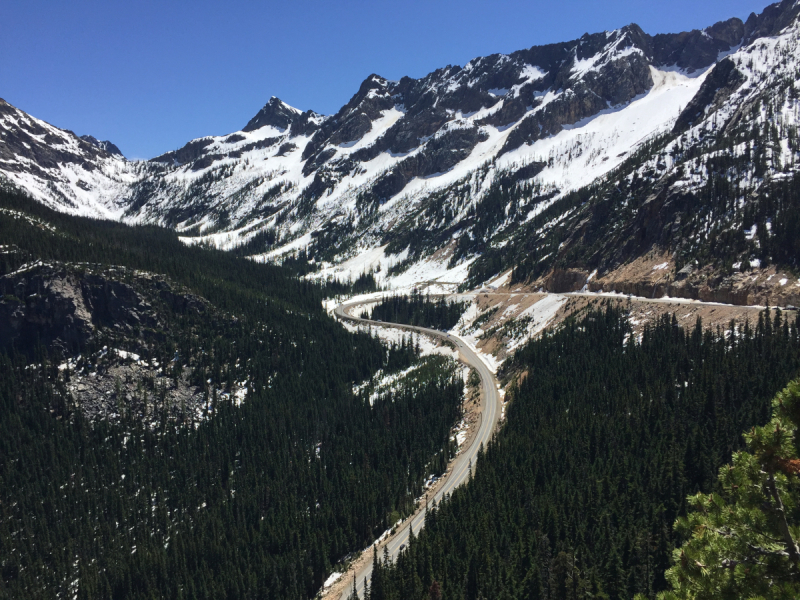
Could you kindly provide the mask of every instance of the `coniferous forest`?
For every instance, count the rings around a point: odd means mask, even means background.
[[[717,18],[700,28],[697,7],[663,3],[679,32],[648,32],[653,17],[614,24],[615,13],[575,0],[581,11],[515,4],[513,10],[441,11],[434,36],[426,16],[388,6],[322,15],[294,2],[267,36],[258,33],[276,17],[269,3],[195,7],[179,36],[171,24],[187,20],[180,5],[120,20],[130,3],[99,3],[40,14],[18,1],[2,11],[5,38],[16,41],[18,69],[1,60],[7,97],[25,99],[49,86],[36,117],[0,98],[0,600],[342,600],[427,600],[797,600],[800,588],[800,0],[770,0],[748,15],[719,1]],[[472,41],[463,31],[523,37],[555,15],[546,39],[437,68],[437,53]],[[413,72],[390,79],[370,73],[341,107],[334,104],[341,87],[392,46],[376,43],[371,31],[419,42],[403,61]],[[220,127],[267,85],[279,93],[287,84],[298,109],[273,96],[234,131],[199,131],[196,119],[208,114]],[[151,54],[203,74],[184,85],[175,69],[140,68]],[[44,119],[67,118],[87,136],[52,125]],[[309,53],[286,53],[300,30]],[[87,40],[115,61],[108,69],[86,46]],[[111,97],[120,80],[126,85],[125,103]],[[191,81],[201,81],[206,98],[192,92]],[[127,104],[154,108],[125,114]],[[598,17],[613,28],[596,32]]]
[[[447,360],[421,360],[413,342],[385,345],[365,333],[349,333],[323,313],[321,299],[359,287],[301,281],[291,269],[253,263],[212,249],[185,247],[172,232],[155,227],[134,227],[61,215],[16,194],[0,194],[1,267],[5,283],[0,308],[12,315],[50,297],[45,285],[29,296],[17,291],[25,278],[58,276],[82,289],[126,290],[146,300],[134,328],[108,320],[97,306],[90,338],[72,340],[68,351],[41,338],[12,340],[0,354],[0,598],[309,598],[316,594],[335,563],[363,548],[411,510],[427,475],[441,472],[454,451],[449,433],[462,414],[463,381]],[[717,472],[742,445],[741,432],[769,420],[770,398],[800,371],[800,332],[795,312],[764,311],[754,323],[732,323],[727,331],[680,327],[673,316],[662,317],[636,338],[622,309],[606,307],[569,318],[562,327],[520,348],[500,375],[513,382],[506,423],[478,459],[471,482],[428,511],[425,527],[392,564],[376,555],[369,599],[479,598],[620,599],[639,594],[652,598],[665,588],[671,553],[683,541],[672,524],[687,512],[687,495],[717,490]],[[164,365],[162,380],[147,374],[132,397],[113,391],[111,419],[88,415],[72,391],[75,381],[106,377],[115,365],[108,348],[134,352],[151,365]],[[371,317],[449,330],[456,324],[466,307],[417,295],[389,298],[374,308]],[[165,379],[191,387],[204,398],[199,411],[168,405]],[[405,384],[376,395],[359,383],[419,365]],[[231,400],[240,387],[248,390],[243,403]]]
[[[715,489],[717,471],[743,443],[742,432],[769,420],[771,398],[800,368],[800,333],[796,319],[762,313],[756,324],[732,324],[729,331],[704,332],[700,323],[686,331],[669,315],[645,330],[640,341],[633,337],[624,313],[610,307],[567,322],[563,328],[523,347],[506,369],[520,375],[511,400],[507,423],[478,460],[472,481],[436,507],[429,507],[425,528],[392,565],[377,558],[370,600],[431,598],[622,599],[641,593],[650,598],[666,587],[665,574],[672,550],[682,542],[672,528],[677,516],[687,513],[687,495]]]
[[[407,297],[395,295],[384,299],[372,308],[369,318],[375,320],[413,325],[444,331],[452,329],[459,321],[466,309],[468,304],[464,302],[449,302],[443,298],[435,300],[416,291]]]
[[[0,200],[0,235],[5,242],[2,269],[17,281],[55,269],[83,290],[104,266],[120,280],[103,279],[107,288],[137,291],[150,280],[153,302],[138,305],[141,324],[129,329],[105,325],[99,310],[94,316],[95,333],[72,349],[82,356],[82,381],[103,377],[108,369],[106,346],[138,352],[143,359],[188,373],[188,382],[206,395],[202,414],[171,413],[158,402],[158,388],[137,405],[118,395],[115,419],[89,419],[67,386],[80,373],[60,363],[69,357],[31,339],[0,354],[0,598],[307,598],[315,595],[335,562],[367,545],[390,525],[390,520],[411,510],[425,478],[450,457],[450,428],[460,417],[463,383],[448,362],[427,360],[416,372],[414,384],[371,398],[356,393],[353,386],[377,373],[405,369],[419,360],[414,345],[405,342],[388,347],[366,334],[350,334],[321,311],[326,288],[300,281],[282,268],[249,262],[215,251],[183,246],[172,232],[153,227],[135,227],[64,216],[19,196],[4,194]],[[0,298],[4,310],[15,311],[55,297],[45,286],[26,298],[7,293]],[[206,302],[197,314],[159,301],[178,292],[199,294]],[[231,401],[234,382],[246,382],[247,398],[238,404]],[[145,271],[162,274],[156,279],[132,274]]]

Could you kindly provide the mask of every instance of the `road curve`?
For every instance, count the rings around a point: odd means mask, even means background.
[[[441,489],[435,494],[437,503],[445,493],[451,494],[453,490],[468,478],[470,463],[474,464],[481,443],[486,445],[491,438],[500,417],[500,404],[497,381],[494,375],[477,355],[458,337],[435,330],[413,326],[373,321],[352,316],[347,311],[357,306],[373,303],[378,300],[366,300],[339,305],[334,311],[336,318],[366,325],[398,328],[440,338],[457,347],[464,362],[475,368],[480,375],[483,391],[483,411],[479,430],[477,436],[468,449],[456,458],[454,466]],[[637,301],[656,304],[673,304],[726,306],[763,311],[763,307],[730,305],[679,298],[649,298],[608,293],[573,292],[553,295],[573,297],[631,299]],[[408,543],[409,521],[405,521],[397,532],[387,543],[390,556],[394,559],[398,556],[400,547]],[[493,296],[513,296],[532,292],[500,292],[489,289],[483,289],[464,294],[431,294],[431,297],[477,296],[481,294]],[[372,563],[370,559],[357,575],[357,589],[359,596],[363,598],[364,579],[371,577]],[[416,516],[412,521],[415,534],[424,527],[424,512]],[[341,595],[341,600],[347,600],[352,589],[350,584]]]
[[[337,318],[374,327],[392,327],[420,333],[441,339],[455,346],[458,350],[464,362],[475,369],[479,374],[482,386],[482,414],[478,433],[469,447],[456,457],[452,467],[443,484],[433,498],[438,503],[445,494],[452,494],[453,490],[468,479],[471,464],[475,464],[477,454],[482,444],[487,445],[501,416],[499,385],[496,378],[486,365],[467,344],[457,337],[440,331],[415,326],[378,322],[352,316],[348,313],[348,309],[368,303],[363,301],[340,305],[334,311]],[[409,524],[413,525],[415,535],[423,528],[425,515],[422,511],[412,519],[405,521],[386,544],[390,557],[394,560],[399,554],[400,548],[408,543]],[[367,564],[357,575],[357,589],[359,596],[363,597],[365,578],[370,578],[373,561],[369,560]],[[352,584],[342,593],[341,600],[347,600],[352,590]]]

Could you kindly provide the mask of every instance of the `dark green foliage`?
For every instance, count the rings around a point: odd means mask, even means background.
[[[322,312],[320,301],[325,296],[321,287],[295,278],[290,273],[275,266],[246,261],[221,251],[187,246],[179,241],[176,232],[153,226],[128,226],[121,223],[68,216],[54,211],[22,195],[0,190],[0,210],[0,229],[2,244],[16,246],[21,252],[0,255],[0,275],[8,272],[33,259],[112,264],[162,274],[190,288],[224,310],[235,310],[240,313],[245,309],[240,298],[248,296],[247,310],[259,313],[268,295],[272,302],[280,301],[311,312]]]
[[[280,267],[256,264],[215,251],[184,247],[171,232],[152,227],[131,227],[60,215],[19,196],[0,195],[0,237],[16,247],[0,257],[7,272],[32,259],[60,260],[76,273],[102,270],[102,266],[76,264],[87,261],[162,272],[212,303],[203,313],[173,313],[152,302],[164,330],[128,340],[124,330],[98,321],[95,335],[77,350],[99,373],[103,367],[92,355],[106,345],[144,344],[149,356],[166,366],[176,354],[188,367],[188,380],[206,392],[208,402],[202,413],[168,419],[166,410],[146,420],[136,411],[122,409],[119,422],[86,419],[65,387],[70,374],[55,367],[63,359],[47,348],[32,347],[30,357],[0,355],[0,598],[308,598],[317,592],[334,562],[366,545],[389,526],[390,514],[408,514],[429,473],[440,472],[453,450],[449,437],[451,425],[460,418],[463,383],[444,360],[427,360],[407,386],[372,399],[353,395],[353,385],[377,373],[408,368],[418,357],[409,341],[388,348],[366,334],[350,334],[321,311],[322,288],[297,280]],[[247,400],[238,407],[222,397],[244,380],[248,388]],[[26,299],[3,298],[2,302],[24,303]]]
[[[458,238],[448,266],[453,267],[471,255],[479,254],[480,265],[470,271],[472,283],[479,281],[477,272],[495,275],[505,263],[495,260],[489,267],[482,257],[504,256],[491,245],[492,240],[509,237],[518,227],[518,217],[524,208],[529,209],[536,204],[551,199],[555,192],[529,180],[541,171],[545,163],[532,163],[525,166],[494,172],[488,164],[482,166],[473,174],[441,190],[434,191],[423,200],[421,209],[409,215],[385,233],[386,253],[399,254],[408,249],[405,260],[393,266],[392,272],[401,272],[411,264],[450,244],[454,238]],[[478,201],[473,200],[491,172],[493,178],[488,190]]]
[[[547,207],[515,232],[511,237],[511,243],[501,248],[490,248],[470,266],[469,277],[466,287],[474,286],[508,268],[513,266],[511,284],[540,276],[552,268],[556,260],[558,251],[568,232],[564,227],[562,215],[571,213],[588,202],[595,190],[593,185],[568,194]]]
[[[281,262],[281,266],[299,276],[303,276],[309,273],[316,271],[318,265],[310,262],[310,258],[307,251],[304,249],[283,258]]]
[[[245,243],[237,246],[229,252],[237,256],[245,257],[266,252],[275,246],[279,239],[278,232],[273,228],[268,228],[257,233]]]
[[[562,329],[520,349],[509,369],[528,371],[527,378],[514,390],[506,425],[478,461],[473,480],[427,516],[425,528],[391,568],[381,569],[387,599],[425,599],[435,580],[441,587],[442,598],[467,599],[487,598],[564,599],[595,598],[627,599],[640,592],[651,598],[665,586],[664,573],[677,540],[671,526],[677,516],[685,513],[687,494],[714,489],[717,469],[742,445],[741,430],[768,421],[771,396],[800,370],[800,341],[796,324],[761,314],[757,327],[739,326],[725,335],[706,332],[699,326],[686,332],[668,315],[646,330],[640,342],[633,341],[624,313],[612,307],[566,323]]]
[[[393,296],[384,299],[372,308],[369,318],[375,320],[413,325],[445,331],[452,329],[456,325],[467,308],[468,302],[449,302],[443,298],[433,300],[415,290],[411,296]]]
[[[350,293],[356,294],[360,294],[375,291],[379,289],[373,273],[362,273],[350,285]],[[332,282],[328,282],[327,286],[332,287]]]
[[[689,515],[678,519],[675,526],[686,542],[673,552],[673,567],[665,574],[673,590],[659,594],[659,600],[737,600],[741,598],[757,598],[767,600],[794,600],[800,595],[800,557],[796,541],[800,511],[800,483],[798,479],[798,428],[800,421],[800,382],[795,380],[774,398],[772,420],[764,427],[753,427],[744,434],[747,450],[734,453],[732,463],[720,468],[717,492],[708,495],[701,493],[687,499],[690,506]]]
[[[432,450],[448,446],[448,428],[458,417],[462,383],[431,367],[415,389],[376,399],[373,408],[342,390],[326,389],[322,372],[317,383],[293,374],[274,378],[269,386],[259,386],[240,408],[218,401],[213,418],[193,430],[168,426],[152,431],[133,418],[118,426],[86,422],[53,386],[54,369],[46,364],[42,372],[12,368],[6,358],[0,358],[0,457],[0,552],[6,577],[0,584],[0,595],[16,599],[51,597],[68,589],[71,579],[80,578],[78,598],[149,597],[308,598],[318,590],[332,563],[366,544],[387,527],[391,511],[410,512]]]

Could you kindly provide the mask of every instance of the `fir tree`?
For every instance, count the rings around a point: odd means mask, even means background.
[[[673,553],[674,566],[667,571],[667,578],[673,589],[658,596],[660,600],[736,598],[790,599],[800,597],[800,550],[797,541],[800,536],[800,461],[798,453],[798,433],[800,429],[800,381],[794,381],[773,399],[773,419],[765,426],[755,427],[745,435],[747,450],[736,452],[731,463],[719,471],[720,493],[700,494],[689,497],[691,512],[677,521],[676,530],[690,538]]]

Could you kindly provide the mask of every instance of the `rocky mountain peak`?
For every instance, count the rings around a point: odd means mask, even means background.
[[[731,48],[736,46],[742,43],[744,36],[744,24],[739,18],[732,18],[725,21],[721,21],[703,30],[710,38],[719,42],[726,44]]]
[[[100,141],[92,135],[84,135],[79,137],[80,139],[87,142],[93,146],[107,152],[112,155],[116,155],[124,158],[124,156],[117,146],[108,140]]]
[[[657,35],[653,37],[652,54],[654,63],[661,66],[670,66],[674,65],[690,73],[707,67],[715,62],[721,53],[729,51],[740,44],[744,36],[744,25],[740,19],[734,18],[725,21],[719,22],[706,29],[667,35]]]
[[[388,80],[376,74],[371,74],[362,83],[356,93],[344,107],[333,118],[340,120],[347,117],[354,110],[363,108],[368,112],[372,112],[369,107],[363,105],[376,98],[388,98],[390,95],[390,84]],[[385,102],[380,104],[386,104]]]
[[[417,246],[416,237],[426,238],[432,251],[458,244],[454,265],[472,252],[483,252],[492,237],[521,226],[537,202],[555,201],[621,167],[649,141],[687,134],[685,144],[699,143],[698,127],[724,108],[721,119],[733,111],[733,102],[752,87],[747,81],[774,79],[769,43],[746,40],[775,35],[798,19],[800,1],[785,0],[744,21],[732,17],[701,30],[651,36],[634,23],[615,30],[584,34],[578,39],[475,58],[462,66],[448,65],[420,77],[392,81],[373,73],[364,79],[344,106],[330,116],[298,111],[273,96],[240,132],[200,138],[135,168],[104,153],[102,143],[88,136],[81,140],[0,102],[0,141],[0,170],[26,186],[32,172],[38,178],[41,197],[52,198],[55,185],[61,195],[51,202],[75,211],[116,197],[124,218],[189,228],[202,236],[230,232],[226,247],[244,244],[254,253],[265,250],[256,234],[291,245],[308,234],[318,256],[335,262],[359,245],[391,244],[389,255]],[[665,154],[638,176],[670,170],[671,154]],[[755,60],[756,74],[745,56],[756,43],[771,66]],[[795,47],[785,41],[785,64],[797,65]],[[77,184],[70,179],[77,163],[85,171]],[[520,196],[517,206],[504,200],[513,188]],[[782,90],[796,79],[786,66]],[[499,210],[489,218],[489,206],[478,209],[486,201]],[[687,177],[699,167],[687,167]]]
[[[758,38],[763,37],[774,36],[780,33],[783,29],[797,21],[800,16],[800,0],[785,0],[768,6],[759,14],[751,13],[744,25],[744,32],[745,42],[748,43]]]
[[[303,152],[303,160],[316,156],[318,157],[306,166],[307,172],[325,162],[332,156],[329,152],[325,155],[324,148],[328,145],[338,146],[350,144],[360,139],[372,129],[373,122],[381,117],[383,112],[394,107],[395,103],[392,97],[392,87],[389,81],[379,75],[371,74],[362,83],[356,93],[336,114],[323,122]]]
[[[247,124],[242,130],[246,132],[254,131],[265,126],[272,126],[284,130],[301,115],[301,111],[288,105],[273,95],[264,106]]]

